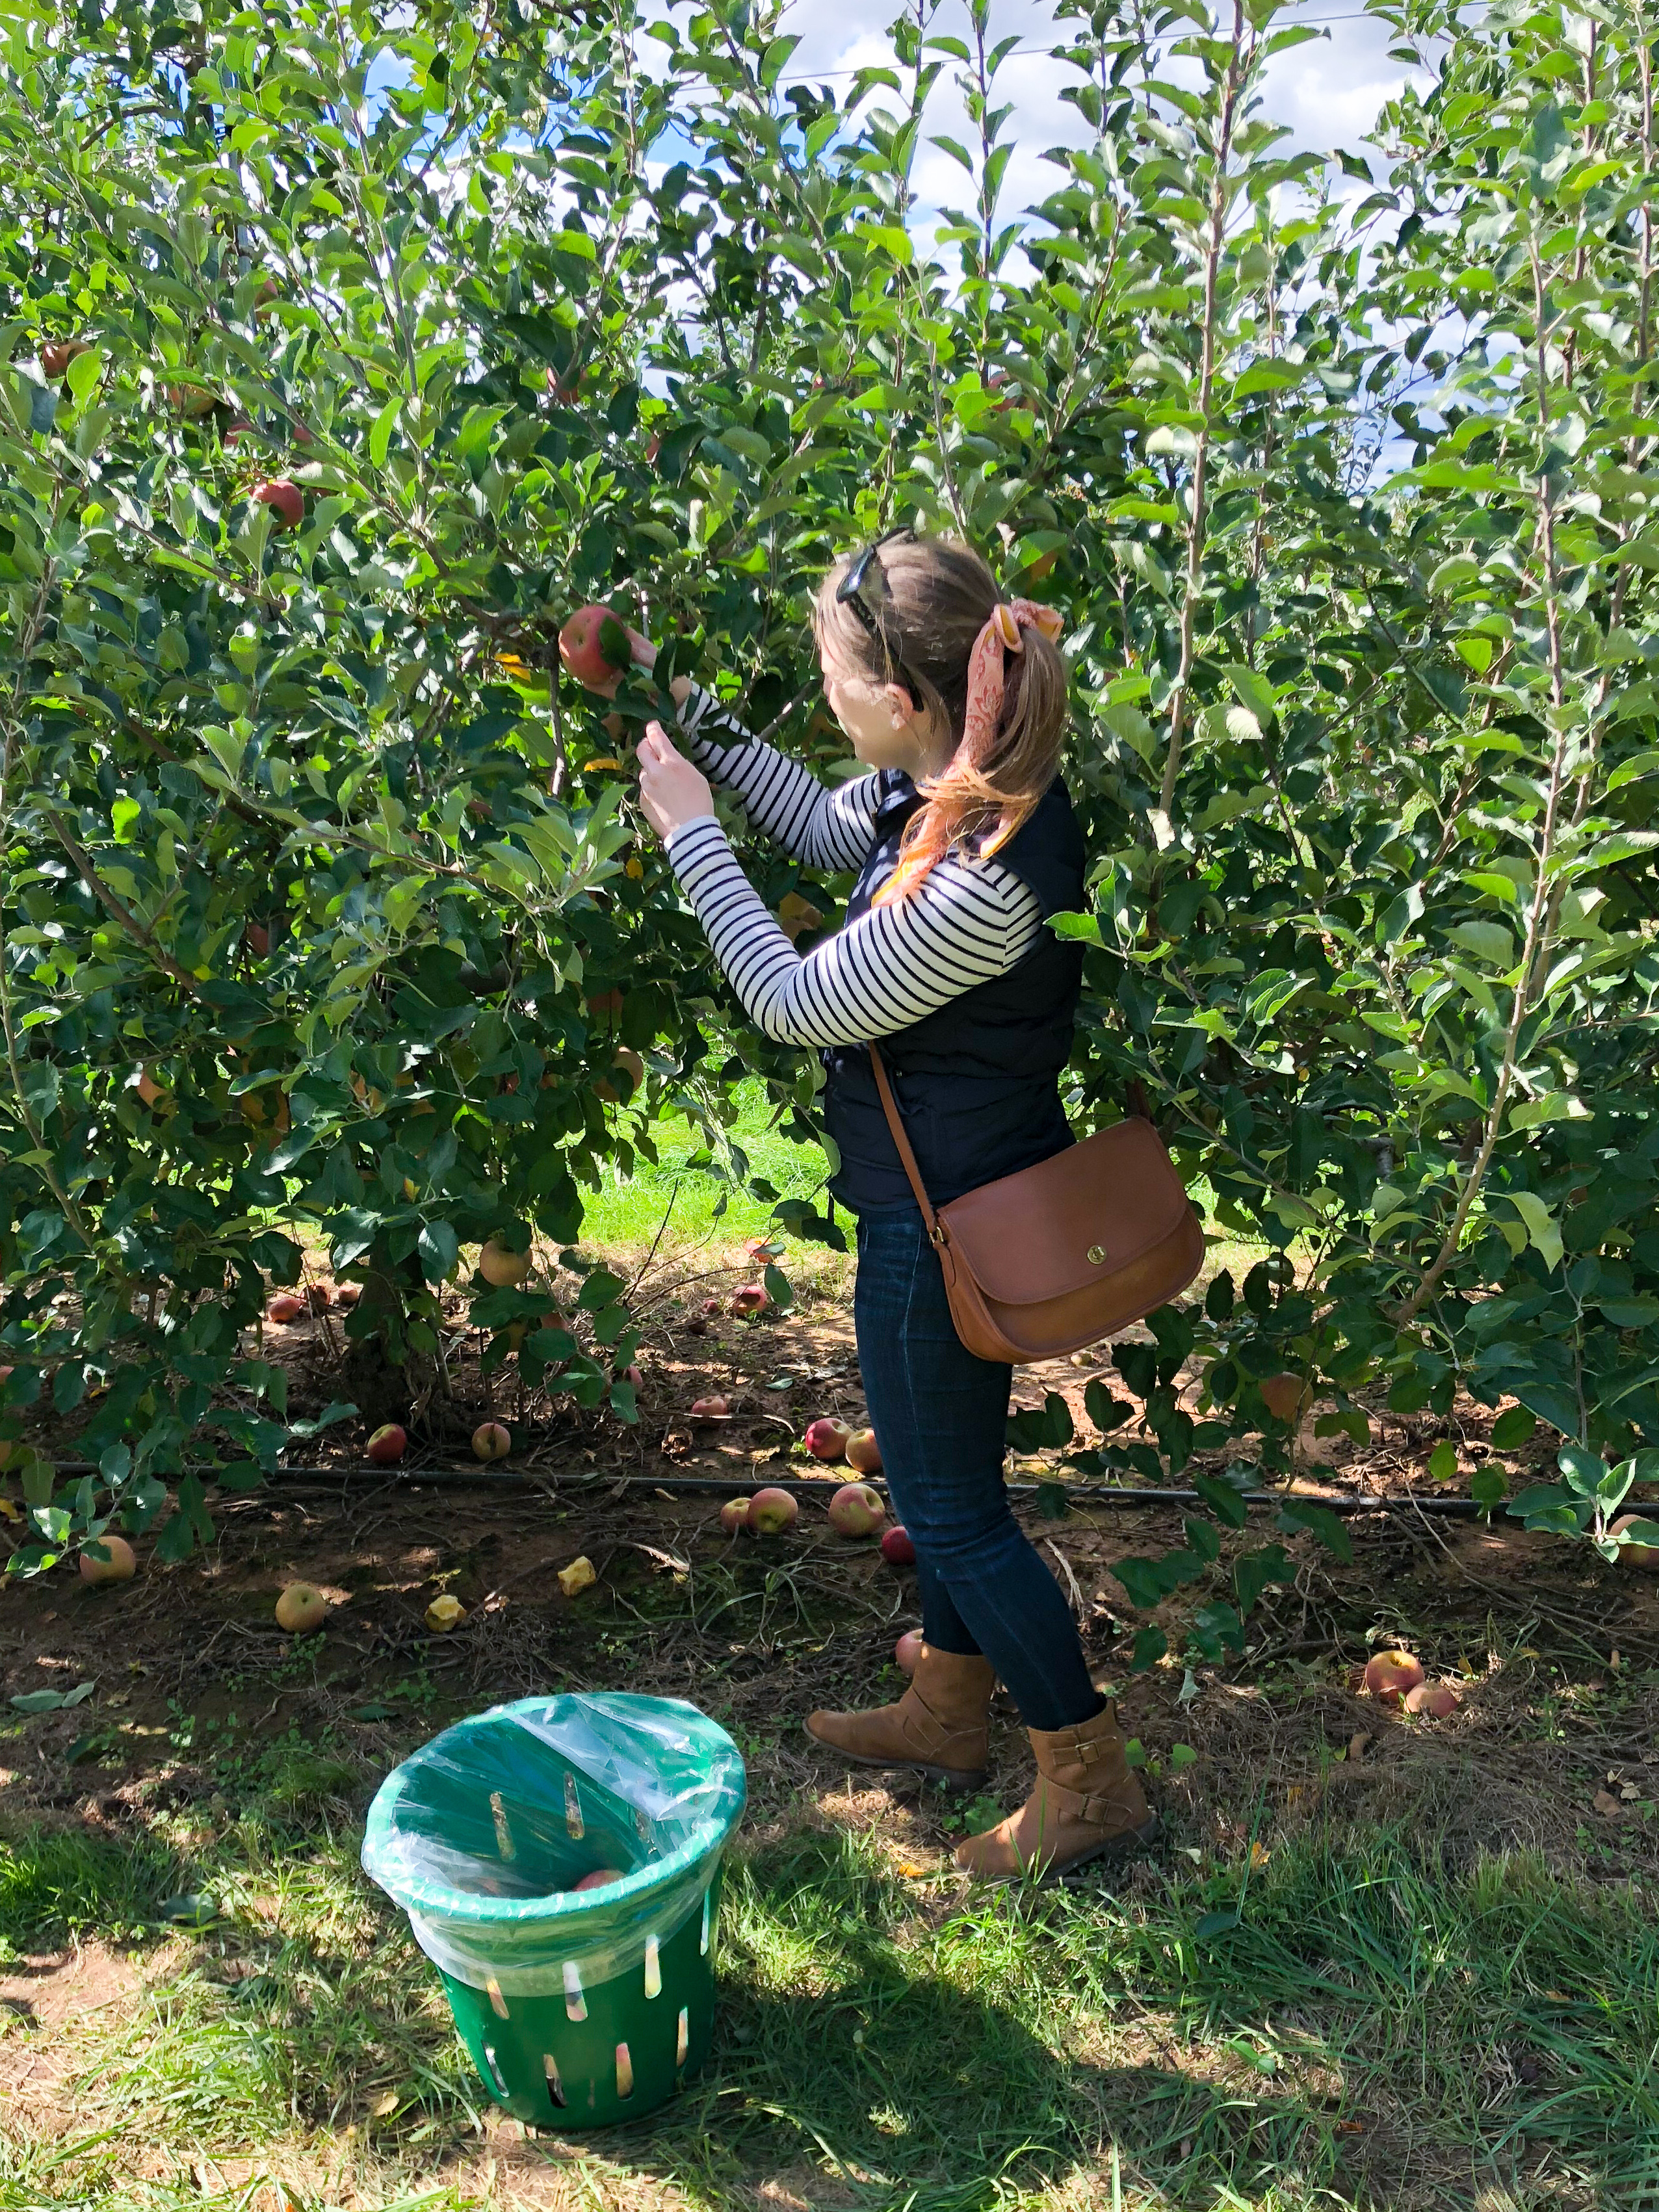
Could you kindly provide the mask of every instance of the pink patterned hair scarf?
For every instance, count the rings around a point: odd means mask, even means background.
[[[1024,652],[1024,630],[1034,628],[1057,645],[1065,628],[1058,611],[1024,599],[997,603],[979,634],[969,656],[962,751],[969,761],[980,763],[991,750],[998,729],[1005,691],[1006,653]]]

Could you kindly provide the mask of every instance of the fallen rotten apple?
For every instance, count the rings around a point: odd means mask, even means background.
[[[731,1301],[732,1312],[741,1315],[753,1315],[763,1311],[770,1303],[769,1293],[762,1284],[753,1282],[740,1286],[733,1292]]]
[[[882,1554],[888,1563],[896,1566],[915,1565],[916,1559],[915,1547],[907,1530],[902,1526],[895,1526],[884,1532],[880,1540]]]
[[[557,1579],[566,1597],[572,1597],[597,1582],[597,1575],[591,1561],[586,1555],[580,1555],[557,1572]]]
[[[867,1535],[879,1527],[885,1516],[885,1505],[879,1493],[866,1483],[854,1482],[842,1485],[834,1494],[827,1509],[831,1525],[839,1534],[851,1537]]]
[[[407,1447],[406,1431],[396,1423],[386,1423],[377,1428],[368,1440],[366,1455],[370,1462],[378,1465],[393,1465],[401,1460]]]
[[[1405,1695],[1424,1682],[1424,1668],[1412,1655],[1397,1650],[1383,1650],[1374,1654],[1365,1667],[1363,1687],[1386,1704],[1397,1705]]]
[[[278,1596],[274,1613],[278,1627],[291,1634],[310,1634],[320,1627],[329,1611],[328,1601],[313,1585],[300,1581],[286,1586]]]
[[[883,1462],[873,1429],[868,1427],[854,1431],[848,1439],[846,1452],[847,1462],[861,1474],[882,1472]]]
[[[730,1535],[749,1528],[749,1510],[751,1501],[747,1496],[727,1500],[721,1505],[720,1516],[722,1529]]]
[[[486,1463],[506,1457],[513,1447],[509,1431],[501,1423],[488,1421],[476,1428],[471,1439],[471,1448],[476,1458]]]
[[[805,1433],[804,1441],[808,1451],[819,1460],[831,1462],[844,1459],[853,1431],[850,1425],[834,1417],[821,1417],[809,1425]]]
[[[479,1272],[492,1287],[515,1287],[524,1282],[531,1273],[532,1262],[528,1252],[515,1251],[499,1237],[493,1237],[482,1246],[479,1261]]]
[[[447,1633],[467,1619],[466,1610],[453,1595],[445,1592],[437,1597],[428,1605],[424,1616],[427,1626],[435,1633]]]
[[[700,1398],[693,1402],[690,1410],[691,1418],[698,1419],[723,1419],[728,1417],[731,1410],[728,1400],[723,1396],[714,1395]]]
[[[1420,1682],[1406,1694],[1404,1700],[1405,1711],[1414,1715],[1427,1715],[1436,1719],[1446,1719],[1457,1711],[1460,1701],[1455,1692],[1449,1684]]]
[[[799,1515],[799,1503],[791,1492],[776,1486],[767,1486],[755,1493],[750,1502],[748,1513],[748,1526],[757,1534],[769,1535],[781,1534],[794,1525]]]
[[[121,1536],[109,1534],[90,1539],[80,1553],[78,1564],[81,1577],[90,1584],[100,1585],[131,1579],[136,1571],[137,1560],[131,1545]]]

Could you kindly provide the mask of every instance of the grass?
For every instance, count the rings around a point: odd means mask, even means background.
[[[1359,1850],[1307,1832],[1255,1863],[1195,1867],[1179,1854],[1123,1889],[994,1894],[962,1904],[952,1885],[902,1879],[874,1839],[802,1817],[735,1858],[723,1931],[723,2013],[708,2072],[655,2121],[582,2144],[575,2204],[750,2208],[763,2177],[787,2176],[799,2202],[906,2212],[1080,2212],[1097,2205],[1297,2212],[1348,2205],[1639,2208],[1659,2204],[1659,1934],[1638,1897],[1562,1877],[1528,1856],[1442,1867],[1421,1838],[1382,1834]],[[254,2180],[280,2174],[297,2204],[465,2208],[514,2200],[482,2170],[484,2101],[452,2033],[437,1984],[398,1918],[356,1868],[356,1826],[338,1808],[301,1827],[272,1817],[267,1798],[214,1840],[160,1827],[132,1849],[68,1832],[0,1845],[0,1936],[15,1954],[94,1935],[150,1958],[147,1996],[84,2021],[74,2041],[73,2137],[13,2124],[0,2153],[0,2209],[161,2212],[251,2203]],[[181,1888],[217,1895],[227,1917],[201,1934],[161,1936],[156,1900]],[[562,2145],[514,2144],[514,2177],[569,2173]],[[202,2160],[240,2160],[240,2193],[204,2188]]]
[[[631,1252],[652,1244],[672,1198],[670,1231],[679,1244],[710,1240],[737,1241],[763,1235],[772,1227],[770,1202],[757,1200],[719,1174],[685,1164],[706,1151],[700,1131],[688,1122],[664,1121],[654,1125],[651,1136],[659,1157],[655,1164],[639,1155],[628,1176],[607,1165],[602,1190],[584,1193],[583,1244],[592,1249]],[[734,1094],[738,1115],[726,1133],[748,1158],[751,1175],[769,1182],[781,1196],[812,1199],[822,1211],[827,1162],[817,1146],[802,1146],[768,1125],[770,1111],[762,1084],[750,1080],[741,1085]]]

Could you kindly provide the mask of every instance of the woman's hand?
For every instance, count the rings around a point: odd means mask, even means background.
[[[650,721],[637,747],[641,808],[652,826],[665,842],[685,823],[715,813],[710,785],[697,767],[677,751],[659,721]]]

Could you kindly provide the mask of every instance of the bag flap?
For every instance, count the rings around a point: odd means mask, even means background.
[[[1133,1263],[1176,1231],[1190,1203],[1162,1139],[1148,1120],[1133,1118],[1109,1127],[1031,1167],[969,1192],[938,1209],[960,1257],[987,1296],[1008,1305],[1031,1304],[1073,1293]]]

